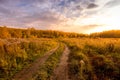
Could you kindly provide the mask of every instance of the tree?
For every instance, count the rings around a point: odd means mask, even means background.
[[[0,38],[10,38],[11,36],[7,27],[5,26],[3,27],[1,27],[0,30]]]

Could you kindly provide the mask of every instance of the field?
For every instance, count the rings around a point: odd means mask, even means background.
[[[17,72],[18,72],[23,69],[24,66],[29,66],[29,64],[31,64],[36,59],[39,57],[42,57],[45,53],[53,48],[55,48],[57,46],[57,42],[53,40],[49,39],[45,39],[41,38],[42,39],[0,39],[0,78],[4,80],[4,78],[6,79],[10,79],[10,77],[11,77]]]
[[[120,0],[0,0],[0,80],[120,80],[120,21]]]
[[[69,66],[69,75],[72,80],[119,80],[120,78],[120,47],[120,39],[103,39],[99,38],[95,39],[88,39],[85,38],[81,39],[63,39],[63,42],[67,44],[68,45],[70,50],[71,50],[69,57],[68,64],[69,62],[68,68]]]
[[[97,39],[89,38],[60,38],[54,39],[42,38],[36,39],[0,39],[0,79],[3,80],[9,80],[13,79],[18,80],[26,80],[26,78],[34,80],[50,80],[48,79],[56,80],[58,76],[58,79],[59,80],[63,78],[59,78],[60,75],[65,73],[63,80],[111,80],[119,80],[120,78],[120,39],[118,38],[95,38]],[[62,60],[61,59],[66,53],[70,53],[66,57],[67,60],[68,57],[68,59],[64,65],[60,65],[59,66],[60,62],[64,63],[66,61],[65,60],[61,61]],[[56,68],[60,66],[64,69],[65,67],[64,73],[59,72],[59,71],[63,70],[60,68]],[[69,51],[70,52],[63,52],[66,47],[68,47]],[[32,73],[29,69],[33,69],[36,68],[36,69],[37,70]],[[30,74],[25,74],[27,68]],[[40,61],[35,63],[36,59],[41,59],[39,60]],[[53,52],[48,52],[53,49],[56,48]],[[22,70],[25,76],[21,75]],[[33,65],[39,64],[41,65],[35,66]],[[55,73],[58,69],[58,73],[59,74]],[[56,79],[52,78],[56,76]],[[41,63],[39,62],[42,60],[43,60]],[[33,66],[33,68],[29,68],[32,67]],[[63,66],[66,65],[68,66]]]

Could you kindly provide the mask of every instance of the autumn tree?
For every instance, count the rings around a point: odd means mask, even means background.
[[[11,36],[9,33],[9,31],[7,27],[5,26],[3,27],[1,27],[0,30],[0,38],[10,38]]]

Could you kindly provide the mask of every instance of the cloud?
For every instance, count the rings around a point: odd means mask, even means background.
[[[11,12],[9,10],[4,7],[0,6],[0,13],[3,14],[7,14],[5,13],[9,14]]]
[[[4,3],[6,1],[4,0],[0,0],[0,3]]]
[[[95,29],[103,25],[92,24],[90,25],[86,25],[82,26],[78,25],[69,25],[57,26],[57,29],[56,26],[51,27],[50,29],[55,30],[59,30],[68,32],[72,32],[85,33],[91,33],[91,30]]]
[[[77,32],[75,31],[82,32],[87,31],[93,29],[97,27],[96,22],[100,20],[96,16],[102,15],[106,13],[106,9],[108,11],[107,7],[106,6],[112,7],[114,6],[118,6],[120,2],[119,0],[0,0],[0,25],[12,26],[19,27],[34,27],[40,29],[54,29],[59,30],[72,31]],[[114,9],[112,8],[109,9],[113,9],[111,11]],[[93,17],[94,16],[96,17]]]
[[[105,6],[110,7],[116,6],[120,5],[120,0],[112,0],[108,2],[105,4]]]
[[[90,25],[86,25],[81,28],[88,30],[90,29],[97,28],[99,26],[103,26],[101,25],[96,24],[92,24]]]
[[[89,9],[90,9],[98,7],[99,6],[94,3],[90,3],[87,7]]]

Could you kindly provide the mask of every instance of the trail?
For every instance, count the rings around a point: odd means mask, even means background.
[[[35,75],[39,69],[39,66],[43,65],[45,61],[46,61],[48,57],[56,51],[59,46],[58,46],[54,49],[53,49],[46,53],[45,54],[44,56],[39,58],[32,63],[29,67],[25,68],[21,71],[17,73],[16,74],[13,78],[12,80],[31,80],[33,75]]]
[[[52,75],[50,80],[69,80],[68,75],[68,61],[67,63],[69,52],[70,54],[70,51],[66,45],[65,48],[65,49],[60,60],[60,62],[57,68],[55,69],[54,70],[54,74]]]

